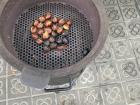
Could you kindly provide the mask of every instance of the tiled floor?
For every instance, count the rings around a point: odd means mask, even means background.
[[[134,19],[139,18],[138,12],[136,8],[133,0],[101,0],[106,10],[106,15],[109,20],[109,28],[108,26],[109,33],[108,38],[104,47],[98,57],[89,64],[85,71],[82,75],[76,82],[76,86],[72,90],[64,92],[58,93],[44,93],[43,91],[29,88],[29,87],[22,85],[19,79],[20,72],[16,72],[16,70],[9,65],[0,57],[0,105],[131,105],[140,105],[140,21]],[[6,0],[0,0],[0,4],[5,4]]]

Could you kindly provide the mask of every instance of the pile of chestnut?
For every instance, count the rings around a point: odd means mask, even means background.
[[[47,12],[46,15],[42,16],[41,16],[36,20],[34,21],[32,27],[31,25],[31,29],[32,39],[35,40],[38,45],[42,45],[42,43],[44,47],[43,48],[45,53],[46,53],[52,50],[63,50],[68,47],[69,41],[68,36],[70,28],[71,28],[72,22],[71,20],[67,20],[62,18],[53,16],[50,12]]]

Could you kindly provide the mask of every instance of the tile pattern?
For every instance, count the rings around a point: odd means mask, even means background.
[[[8,64],[0,57],[0,105],[140,105],[140,84],[139,86],[140,80],[140,25],[139,14],[135,6],[135,0],[100,0],[103,4],[106,11],[106,15],[109,21],[109,25],[108,29],[109,33],[108,38],[102,50],[98,56],[89,64],[84,72],[76,82],[76,84],[72,90],[64,92],[56,93],[46,93],[42,90],[33,89],[23,85],[19,79],[20,73]],[[0,0],[0,4],[4,6],[7,0]],[[0,7],[0,12],[2,11],[2,7]]]

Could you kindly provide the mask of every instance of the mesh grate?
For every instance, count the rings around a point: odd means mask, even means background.
[[[46,2],[48,3],[39,4],[24,11],[20,16],[17,21],[15,25],[15,28],[13,40],[13,44],[20,60],[21,60],[25,63],[37,68],[48,69],[59,69],[61,68],[70,66],[74,64],[84,58],[85,54],[84,56],[83,51],[86,49],[91,49],[91,43],[93,38],[93,34],[89,23],[83,14],[81,13],[75,8],[67,4],[57,3],[50,3]],[[63,51],[60,52],[56,51],[52,51],[47,54],[44,54],[43,51],[43,45],[41,46],[37,45],[36,42],[33,41],[31,37],[30,28],[32,24],[33,21],[42,15],[49,11],[53,13],[53,15],[64,18],[73,20],[73,24],[68,37],[70,42],[69,45],[69,47]]]

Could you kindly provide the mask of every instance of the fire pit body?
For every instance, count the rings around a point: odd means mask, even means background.
[[[5,6],[0,17],[0,53],[4,59],[8,62],[13,66],[22,72],[21,81],[25,84],[32,87],[41,89],[46,87],[49,85],[60,85],[68,82],[70,86],[67,88],[71,88],[72,82],[74,79],[80,76],[82,72],[90,62],[92,60],[95,58],[103,46],[106,38],[107,32],[107,25],[106,20],[104,15],[104,11],[102,8],[102,4],[97,0],[39,0],[9,0]],[[41,16],[46,14],[47,11],[50,11],[55,17],[59,17],[72,20],[72,25],[70,30],[68,34],[69,43],[68,47],[61,51],[51,51],[47,53],[43,53],[43,45],[38,45],[33,39],[32,41],[31,33],[30,29],[34,20],[35,20]],[[59,90],[64,90],[61,88],[56,88]],[[56,91],[56,89],[49,89],[51,90]]]

